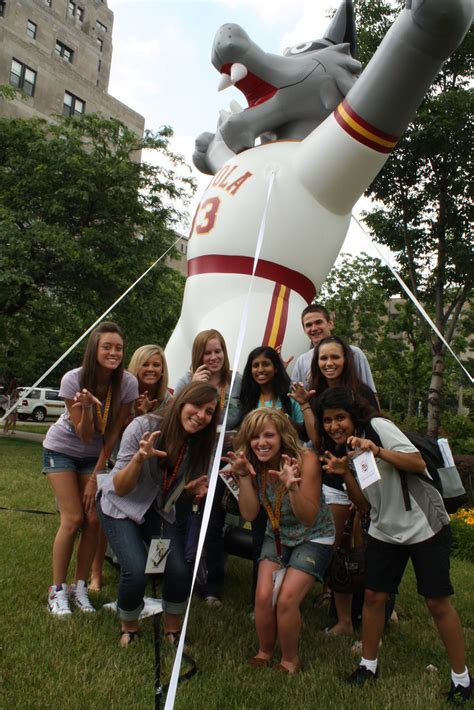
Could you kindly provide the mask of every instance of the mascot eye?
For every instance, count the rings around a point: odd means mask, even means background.
[[[312,41],[308,41],[308,42],[298,44],[291,48],[289,52],[291,55],[298,54],[304,52],[308,50],[312,47],[313,43]]]

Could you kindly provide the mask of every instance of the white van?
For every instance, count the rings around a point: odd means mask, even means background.
[[[22,388],[18,401],[18,419],[23,420],[31,418],[35,421],[40,422],[44,421],[46,417],[59,417],[65,410],[65,404],[63,400],[59,395],[59,390],[48,388],[34,388],[25,398],[22,392],[27,392],[29,388]]]

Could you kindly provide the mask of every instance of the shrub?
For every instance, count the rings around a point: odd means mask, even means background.
[[[446,412],[441,416],[441,429],[443,433],[439,435],[445,435],[449,440],[453,454],[474,454],[474,421],[466,415],[456,415]]]

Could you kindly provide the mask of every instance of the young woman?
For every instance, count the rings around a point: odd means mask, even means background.
[[[425,464],[419,452],[392,422],[378,415],[373,416],[366,403],[346,388],[334,388],[326,391],[318,401],[318,417],[324,433],[324,443],[328,445],[323,468],[343,479],[353,503],[364,511],[370,509],[370,523],[366,563],[366,586],[363,613],[362,642],[362,658],[359,666],[348,680],[355,685],[377,678],[377,654],[384,625],[385,603],[390,593],[396,593],[407,563],[411,557],[417,580],[418,593],[423,596],[447,651],[452,670],[451,700],[463,702],[471,697],[472,683],[465,664],[465,652],[463,634],[459,618],[449,599],[453,592],[449,575],[449,559],[450,537],[449,519],[440,494],[427,480]],[[372,451],[380,474],[380,479],[361,490],[351,469],[351,457],[361,451]],[[411,510],[406,508],[399,470],[405,471]],[[345,449],[345,456],[335,456],[331,451],[334,444]]]
[[[334,539],[334,526],[330,512],[321,496],[320,465],[315,452],[300,447],[295,429],[285,413],[265,407],[252,412],[245,417],[235,441],[235,453],[229,453],[232,473],[239,482],[239,506],[242,517],[250,521],[254,520],[262,504],[265,508],[269,521],[259,564],[255,611],[255,618],[259,647],[257,655],[250,660],[251,666],[269,666],[278,639],[281,652],[281,661],[277,668],[286,673],[293,674],[299,671],[298,643],[301,624],[300,606],[315,579],[322,581],[331,558]],[[276,573],[284,575],[276,602],[272,603],[274,588],[273,578]]]
[[[191,370],[184,375],[177,383],[174,390],[175,396],[189,382],[205,382],[218,389],[221,415],[220,425],[225,408],[229,404],[227,423],[227,433],[224,446],[226,450],[232,447],[232,433],[242,419],[240,403],[241,377],[237,372],[232,392],[230,392],[231,370],[226,345],[223,337],[219,331],[212,329],[199,332],[193,341]],[[217,481],[205,543],[207,574],[207,583],[196,588],[210,607],[220,607],[225,571],[225,557],[223,533],[226,514],[223,508],[222,501],[226,488],[220,477]]]
[[[240,398],[243,416],[260,407],[271,407],[283,411],[293,422],[298,431],[302,432],[306,423],[314,419],[309,403],[301,408],[298,402],[289,396],[291,382],[278,351],[268,346],[260,346],[250,352],[243,372]],[[254,603],[256,590],[258,571],[258,564],[264,539],[267,522],[267,516],[262,506],[259,513],[252,523],[253,573],[252,599]]]
[[[153,410],[158,413],[172,398],[168,390],[168,370],[165,356],[162,347],[152,344],[142,346],[135,351],[128,366],[128,372],[137,377],[139,395],[133,406],[130,421],[133,417],[145,414]],[[107,541],[104,534],[100,530],[96,553],[92,564],[91,579],[88,590],[95,591],[101,591],[103,566],[107,545]]]
[[[118,326],[110,322],[104,322],[90,334],[84,355],[82,366],[66,373],[61,381],[60,394],[65,399],[66,411],[49,429],[44,442],[44,461],[43,472],[47,477],[59,506],[60,524],[53,546],[53,585],[49,588],[48,609],[54,616],[70,615],[70,599],[81,610],[87,612],[95,611],[88,597],[87,581],[98,538],[98,523],[95,511],[95,498],[97,491],[97,473],[105,468],[108,457],[130,413],[132,405],[138,395],[137,379],[123,369],[123,336]],[[75,540],[80,530],[80,537],[77,552],[77,563],[74,583],[68,589],[66,580]]]
[[[159,411],[172,399],[168,389],[168,368],[163,349],[159,345],[149,344],[138,348],[132,356],[127,369],[138,378],[139,396],[134,406],[136,416],[146,414],[151,411]]]
[[[312,411],[305,414],[308,420],[308,431],[316,449],[320,448],[322,432],[315,417],[316,407],[320,396],[329,389],[343,385],[362,396],[378,411],[378,404],[374,392],[358,379],[352,350],[341,338],[331,335],[319,341],[315,347],[311,367],[311,390],[306,392],[302,382],[294,383],[291,395],[302,403],[302,408],[309,406],[307,402],[311,401]],[[342,478],[323,470],[323,493],[333,515],[336,527],[336,547],[340,545],[346,522],[350,514],[350,501]],[[353,634],[352,615],[352,595],[334,592],[334,600],[338,622],[326,631],[331,635],[349,635]]]
[[[184,387],[174,399],[162,418],[154,413],[134,419],[124,433],[115,467],[105,481],[98,496],[97,507],[102,527],[112,548],[120,563],[120,577],[118,591],[118,610],[121,621],[120,646],[127,646],[134,640],[138,631],[138,619],[143,606],[143,597],[147,580],[145,573],[147,555],[143,542],[149,543],[153,535],[170,541],[170,551],[167,557],[162,594],[163,600],[165,635],[171,643],[177,645],[181,626],[181,617],[185,610],[191,582],[192,568],[185,558],[184,549],[187,523],[192,510],[192,502],[205,496],[207,489],[207,472],[215,441],[217,423],[220,415],[218,391],[210,385],[202,382],[194,382]]]

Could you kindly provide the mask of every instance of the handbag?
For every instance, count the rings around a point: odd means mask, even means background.
[[[332,591],[339,593],[354,593],[364,588],[365,568],[365,545],[353,546],[353,524],[356,510],[353,510],[346,522],[340,546],[335,549],[329,569],[328,578],[328,584]]]

